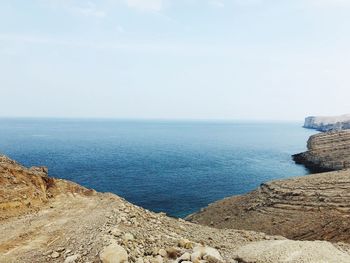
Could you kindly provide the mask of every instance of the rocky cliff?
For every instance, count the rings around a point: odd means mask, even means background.
[[[322,240],[350,242],[350,169],[345,171],[333,172],[318,174],[275,181],[263,184],[256,190],[245,195],[230,197],[212,204],[197,213],[186,218],[192,222],[223,229],[229,228],[259,231],[274,235],[281,235],[291,239],[302,240]]]
[[[6,157],[0,156],[0,203],[1,207],[0,228],[0,262],[8,263],[13,262],[90,262],[119,263],[126,262],[149,263],[183,262],[188,263],[216,263],[231,262],[252,263],[285,262],[289,263],[306,262],[350,262],[350,246],[341,243],[293,241],[277,236],[271,236],[257,232],[228,229],[216,229],[168,217],[161,213],[156,214],[131,204],[116,195],[92,191],[71,182],[48,177],[47,168],[26,168]],[[267,196],[260,202],[265,203],[279,190],[267,190]],[[343,211],[339,211],[339,215],[343,215],[347,209],[347,203]],[[329,189],[327,196],[334,196]],[[295,204],[300,210],[301,205]],[[346,188],[346,182],[341,186]],[[347,233],[345,225],[343,230]]]
[[[308,151],[299,154],[293,155],[293,159],[298,163],[303,164],[307,167],[313,170],[318,171],[323,171],[340,170],[346,168],[350,168],[350,131],[345,131],[329,132],[317,134],[310,137],[307,144]]]
[[[305,118],[304,128],[305,126],[305,128],[316,129],[316,130],[324,132],[334,130],[350,129],[350,114],[345,114],[347,115],[335,116],[332,117],[328,116],[329,117],[323,116],[312,116]]]

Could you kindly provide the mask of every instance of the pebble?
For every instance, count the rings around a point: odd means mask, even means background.
[[[42,254],[43,256],[47,256],[53,253],[53,252],[54,251],[51,250],[47,251]]]
[[[192,249],[194,244],[192,243],[194,242],[192,242],[187,239],[181,239],[180,241],[179,239],[178,246],[186,249]]]
[[[123,238],[125,242],[126,241],[130,241],[134,240],[134,236],[130,233],[126,233]]]
[[[54,251],[51,255],[51,258],[57,258],[61,255],[59,253],[55,251],[55,253]]]
[[[80,257],[80,255],[78,254],[70,256],[69,256],[65,259],[64,263],[72,263],[76,262],[76,259],[77,261]]]
[[[64,247],[60,247],[55,250],[58,252],[62,252],[66,249]]]
[[[159,249],[158,254],[163,257],[166,257],[167,255],[167,251],[164,249]]]

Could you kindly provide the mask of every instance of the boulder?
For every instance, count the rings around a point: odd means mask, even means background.
[[[125,249],[119,245],[115,244],[111,244],[103,249],[100,254],[100,260],[104,263],[121,263],[128,262],[128,255]]]
[[[197,260],[206,259],[211,259],[211,261],[215,261],[215,259],[218,261],[223,261],[223,260],[219,252],[215,249],[211,247],[203,246],[197,246],[193,248],[193,252],[191,255],[191,261],[194,262]]]
[[[304,262],[313,263],[346,263],[350,262],[350,255],[340,250],[330,243],[323,241],[304,241],[278,240],[273,241],[260,241],[251,243],[238,249],[236,259],[238,262],[253,263],[273,263],[277,262],[292,263],[300,263]]]

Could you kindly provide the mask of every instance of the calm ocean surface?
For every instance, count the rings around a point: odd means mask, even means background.
[[[209,203],[228,196],[245,193],[257,187],[263,182],[275,179],[308,174],[307,170],[302,166],[294,164],[290,155],[305,150],[308,137],[315,132],[301,128],[302,123],[207,122],[95,120],[31,119],[0,119],[0,152],[9,156],[26,166],[43,165],[48,167],[50,176],[68,179],[99,191],[115,193],[138,205],[157,212],[163,211],[173,216],[182,217],[200,209]]]

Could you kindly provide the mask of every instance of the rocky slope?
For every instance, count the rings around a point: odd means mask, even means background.
[[[324,116],[312,116],[305,118],[304,128],[305,126],[305,128],[316,129],[316,130],[324,132],[334,130],[350,129],[350,113],[345,115],[328,117]]]
[[[156,214],[131,204],[116,195],[96,192],[67,181],[49,178],[46,168],[26,168],[3,156],[0,159],[0,203],[1,207],[0,230],[0,262],[88,262],[119,263],[126,262],[149,263],[164,263],[168,262],[201,263],[239,262],[243,263],[274,262],[350,262],[350,247],[345,244],[332,244],[328,242],[313,242],[293,241],[280,237],[254,232],[229,229],[216,229],[191,223],[180,219],[169,218],[164,213]],[[338,211],[342,216],[344,211]]]
[[[306,152],[294,155],[293,158],[297,163],[303,164],[307,167],[313,170],[327,171],[334,170],[340,170],[346,168],[350,168],[350,131],[342,131],[322,133],[311,136],[307,144],[308,151]]]
[[[212,204],[199,212],[188,217],[190,221],[219,228],[229,228],[259,231],[274,235],[281,235],[291,239],[304,240],[313,240],[317,239],[321,240],[350,242],[350,170],[325,173],[274,181],[263,184],[256,190],[248,194],[239,196],[230,197]]]

